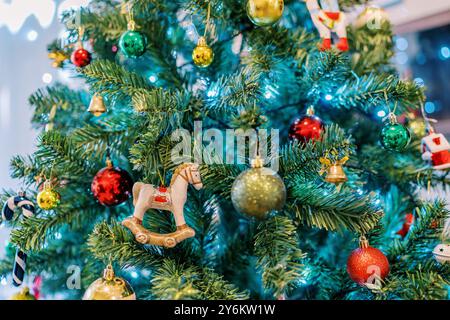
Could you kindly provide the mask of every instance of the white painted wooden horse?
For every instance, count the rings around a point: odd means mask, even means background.
[[[134,214],[123,221],[122,225],[126,227],[135,235],[135,239],[140,243],[167,247],[172,248],[178,243],[184,240],[195,236],[195,231],[186,224],[184,216],[184,205],[187,199],[187,189],[189,184],[192,184],[198,191],[203,187],[198,164],[190,163],[185,163],[177,167],[173,174],[169,188],[162,187],[158,187],[140,182],[135,183],[133,187],[133,203],[135,207]],[[169,211],[173,213],[177,228],[176,232],[165,234],[161,234],[150,231],[143,227],[142,222],[145,212],[150,208]]]

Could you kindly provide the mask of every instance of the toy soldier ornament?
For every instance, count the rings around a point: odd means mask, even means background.
[[[192,184],[196,190],[200,190],[203,186],[197,163],[186,163],[181,165],[174,171],[171,182],[169,187],[158,187],[140,182],[135,183],[133,187],[133,202],[135,207],[134,214],[123,221],[122,225],[126,227],[135,235],[135,239],[140,243],[161,246],[171,248],[182,241],[195,236],[195,231],[186,224],[184,216],[184,205],[187,199],[187,189],[189,184]],[[150,208],[169,211],[173,212],[177,228],[175,232],[165,234],[161,234],[149,231],[141,224],[146,211]]]
[[[322,51],[331,50],[331,34],[332,32],[336,33],[339,38],[339,42],[336,44],[336,48],[341,51],[349,51],[346,28],[346,15],[340,10],[338,0],[304,0],[310,13],[312,21],[319,32],[322,42],[319,48]]]

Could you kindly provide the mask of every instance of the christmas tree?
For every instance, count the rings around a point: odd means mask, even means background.
[[[19,285],[39,276],[45,298],[57,294],[66,299],[197,299],[447,299],[450,280],[447,211],[443,202],[435,198],[424,202],[422,194],[447,185],[448,148],[436,150],[428,142],[445,145],[446,139],[433,131],[429,121],[420,111],[427,92],[413,81],[401,80],[390,62],[393,53],[391,24],[382,9],[367,7],[353,24],[345,22],[345,12],[368,4],[365,0],[308,1],[288,0],[174,0],[93,0],[87,8],[65,12],[61,18],[67,29],[66,38],[56,40],[48,48],[54,67],[67,69],[85,84],[78,91],[58,83],[35,92],[28,100],[34,111],[33,126],[41,130],[34,154],[12,158],[10,174],[24,185],[23,193],[5,189],[0,200],[4,203],[2,222],[13,228],[7,256],[0,262],[0,275]],[[101,289],[120,277],[114,296],[101,295]]]

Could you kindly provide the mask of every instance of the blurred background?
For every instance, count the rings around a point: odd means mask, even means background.
[[[88,5],[89,0],[0,0],[0,167],[0,188],[20,189],[20,185],[9,177],[9,161],[14,154],[28,154],[33,152],[36,135],[30,124],[32,112],[27,102],[28,96],[37,89],[56,81],[70,84],[75,82],[68,72],[53,68],[47,56],[46,46],[59,36],[64,36],[64,31],[58,20],[59,13],[70,8]],[[394,26],[396,53],[393,60],[402,78],[414,79],[417,83],[426,86],[427,101],[424,108],[429,117],[439,120],[435,130],[444,133],[450,140],[450,0],[379,0],[372,3],[382,6],[387,11]],[[5,299],[18,289],[12,289],[5,279],[0,279],[0,300]],[[0,226],[0,258],[8,241],[9,231]]]

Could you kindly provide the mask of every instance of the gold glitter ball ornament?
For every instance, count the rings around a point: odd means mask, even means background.
[[[28,287],[24,287],[21,291],[12,295],[9,300],[36,300],[35,296],[30,293]]]
[[[266,218],[269,212],[273,210],[281,210],[285,204],[286,198],[286,189],[283,181],[277,173],[271,169],[262,166],[263,162],[261,158],[257,158],[252,161],[252,168],[243,172],[237,177],[232,186],[231,193],[231,198],[235,209],[242,214],[260,219]]]
[[[207,45],[206,40],[204,37],[200,37],[196,47],[194,49],[192,55],[193,60],[196,66],[203,68],[207,67],[213,62],[214,56],[213,50]]]
[[[44,210],[50,210],[55,208],[59,205],[60,201],[60,196],[58,192],[54,190],[52,186],[50,181],[49,180],[44,183],[44,187],[42,191],[38,193],[37,198],[37,203],[40,208]]]
[[[131,286],[127,281],[122,278],[115,276],[114,271],[110,263],[104,271],[103,277],[96,280],[90,285],[83,296],[83,300],[136,300],[136,296]]]
[[[272,25],[280,19],[283,13],[284,7],[284,0],[248,0],[246,9],[248,17],[255,25],[264,27]]]

